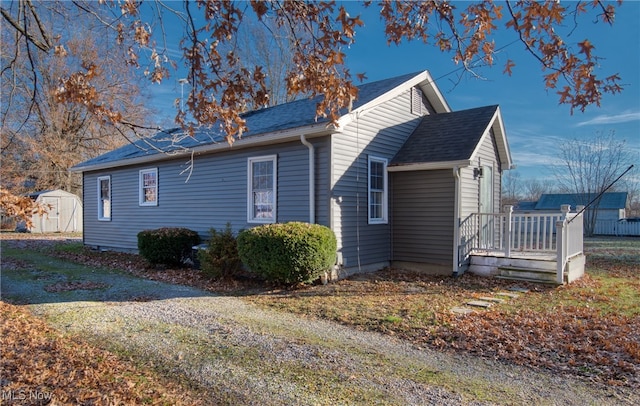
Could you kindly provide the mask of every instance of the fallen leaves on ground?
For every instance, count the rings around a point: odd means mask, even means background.
[[[90,290],[103,289],[109,287],[109,285],[103,283],[99,283],[90,281],[72,281],[70,282],[58,282],[54,284],[48,285],[44,287],[45,291],[52,293],[77,290]]]
[[[602,281],[588,275],[570,285],[554,286],[501,280],[466,274],[459,278],[426,275],[389,269],[375,273],[360,275],[325,286],[317,285],[293,291],[275,291],[270,295],[257,295],[247,298],[257,304],[320,318],[326,318],[361,329],[381,332],[409,341],[418,347],[428,347],[471,354],[535,368],[581,376],[602,384],[634,387],[640,385],[640,313],[632,308],[628,315],[618,314],[617,309],[624,309],[625,303],[616,303],[620,286],[604,286]],[[503,305],[495,305],[487,310],[477,310],[467,315],[458,315],[451,312],[452,307],[463,305],[468,300],[510,290],[517,287],[530,290],[516,299],[509,300]],[[618,282],[634,289],[640,280],[638,273],[626,268],[616,269],[614,275],[630,275],[634,276]],[[615,305],[614,311],[607,311],[606,306]]]
[[[455,317],[448,326],[439,329],[433,338],[406,337],[415,341],[428,341],[437,348],[449,348],[524,365],[581,375],[612,385],[640,386],[640,316],[630,317],[610,314],[605,318],[594,309],[583,307],[565,307],[551,313],[522,310],[514,313],[498,310]]]
[[[2,341],[0,352],[3,404],[38,405],[52,404],[63,405],[89,404],[94,405],[139,404],[162,405],[197,405],[199,401],[174,382],[155,377],[152,372],[135,367],[110,353],[93,347],[82,341],[64,336],[22,308],[0,301],[0,334]]]
[[[443,350],[463,352],[554,372],[580,375],[599,383],[634,387],[640,385],[640,316],[637,296],[640,289],[640,258],[636,255],[624,256],[618,251],[615,256],[595,255],[588,258],[589,274],[569,285],[555,286],[507,281],[466,274],[459,278],[429,275],[393,269],[358,275],[326,285],[315,285],[292,289],[277,289],[261,287],[253,280],[212,281],[197,271],[189,269],[152,269],[137,255],[112,252],[96,252],[85,248],[77,252],[53,251],[52,255],[90,266],[121,269],[140,277],[171,283],[193,286],[214,292],[240,295],[257,304],[308,316],[332,320],[361,329],[375,331],[405,339],[420,347],[428,346]],[[529,292],[505,304],[467,315],[455,315],[450,307],[462,305],[466,300],[516,287],[527,288]]]

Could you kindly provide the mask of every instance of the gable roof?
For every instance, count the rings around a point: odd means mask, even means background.
[[[37,191],[27,195],[30,198],[36,200],[41,196],[46,197],[73,197],[79,200],[79,197],[72,193],[65,191],[61,189],[51,189],[45,190]]]
[[[448,168],[455,166],[468,166],[472,164],[482,140],[490,134],[490,129],[494,132],[503,169],[511,169],[511,158],[505,135],[499,108],[497,105],[488,106],[459,111],[424,116],[420,123],[390,163],[389,168],[396,171],[405,170]]]
[[[77,172],[123,166],[171,158],[175,154],[190,152],[198,153],[232,148],[225,142],[223,130],[214,128],[197,131],[192,138],[180,129],[160,131],[151,137],[137,140],[129,144],[74,166],[71,170]],[[248,129],[241,138],[234,143],[233,148],[240,148],[244,146],[265,144],[288,141],[303,134],[307,136],[324,135],[341,130],[328,125],[328,118],[316,118],[316,106],[323,96],[317,96],[248,112],[241,115],[246,121]],[[359,94],[352,107],[352,113],[365,109],[383,102],[396,94],[413,86],[420,86],[438,112],[450,111],[449,107],[437,88],[427,71],[420,71],[365,84],[358,86]],[[350,120],[353,115],[345,110],[339,121],[339,125],[342,129]]]
[[[575,194],[542,194],[540,198],[535,206],[535,210],[557,210],[564,204],[570,204],[573,211],[579,205],[585,205],[592,201],[597,195],[584,193],[579,194],[573,193]],[[627,192],[609,192],[602,195],[598,208],[599,210],[616,209],[622,209],[626,208],[628,197]]]

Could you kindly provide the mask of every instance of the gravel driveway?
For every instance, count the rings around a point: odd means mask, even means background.
[[[103,347],[155,366],[160,370],[195,385],[211,395],[210,403],[276,405],[375,404],[424,405],[494,404],[579,405],[634,404],[640,401],[637,395],[591,386],[586,381],[536,372],[526,368],[468,356],[455,355],[417,348],[390,336],[360,331],[327,321],[306,319],[295,315],[257,308],[240,297],[217,296],[197,289],[136,278],[124,273],[94,270],[79,277],[73,264],[56,261],[35,268],[19,262],[3,261],[2,297],[25,304],[35,313],[42,316],[62,330],[78,334]],[[75,278],[89,288],[85,289],[46,291],[45,287]]]

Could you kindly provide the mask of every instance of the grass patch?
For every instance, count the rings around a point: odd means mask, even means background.
[[[84,252],[86,248],[83,243],[78,241],[79,242],[72,242],[56,243],[53,248],[53,251],[56,251],[66,253],[79,254]]]
[[[325,286],[312,286],[293,291],[283,290],[273,291],[269,294],[249,295],[246,299],[261,306],[318,318],[328,319],[359,328],[397,336],[419,345],[451,349],[562,372],[567,371],[612,384],[627,385],[640,383],[640,251],[640,239],[586,239],[587,267],[585,276],[572,284],[559,287],[499,280],[466,274],[459,278],[437,277],[393,270],[386,270],[366,275],[360,275]],[[529,292],[487,310],[464,316],[452,314],[451,309],[469,300],[507,290],[516,286],[529,288]]]
[[[311,318],[332,320],[362,330],[374,331],[401,338],[418,346],[457,351],[551,371],[557,374],[579,374],[598,382],[629,387],[640,384],[640,243],[640,239],[617,244],[607,241],[602,245],[586,242],[588,257],[586,277],[570,285],[557,287],[512,282],[466,275],[460,278],[438,277],[392,270],[357,276],[327,285],[310,286],[293,290],[266,290],[240,284],[223,291],[266,308],[275,309]],[[261,376],[277,385],[296,385],[315,403],[353,403],[358,399],[379,404],[381,392],[365,384],[372,370],[397,382],[405,379],[413,384],[436,385],[462,395],[465,399],[509,403],[508,399],[518,399],[508,384],[455,376],[415,364],[410,360],[387,359],[337,340],[317,336],[267,320],[256,321],[253,314],[234,319],[239,323],[251,325],[253,330],[286,338],[283,349],[294,348],[298,343],[319,348],[315,364],[284,361],[276,356],[275,349],[265,354],[240,343],[230,345],[197,332],[141,323],[131,336],[165,337],[160,330],[171,331],[166,349],[156,354],[148,354],[129,343],[121,349],[124,357],[147,360],[143,365],[155,365],[161,373],[173,374],[184,360],[174,358],[180,353],[202,355],[184,359],[196,367],[222,369],[210,375],[238,386],[253,384],[250,377]],[[85,275],[93,269],[103,269],[107,275],[113,269],[125,269],[135,263],[135,256],[87,251],[74,243],[72,247],[57,246],[47,254],[64,256],[63,262],[34,251],[3,249],[18,270],[9,270],[9,276],[18,280],[18,272],[33,286],[49,285],[68,275]],[[455,315],[450,309],[471,300],[506,290],[517,285],[531,290],[518,298],[469,315]],[[171,282],[217,290],[215,285],[202,285],[202,279],[192,278],[193,272],[167,270],[133,274],[154,279],[157,275],[169,275]],[[353,355],[361,372],[355,373],[343,365],[331,365],[323,353],[339,349]],[[243,398],[227,386],[218,395],[228,403],[243,403]],[[67,314],[54,321],[74,326],[84,315]],[[147,291],[136,289],[137,297],[146,297]],[[112,334],[117,334],[121,326],[114,322]],[[187,370],[179,379],[190,380]],[[324,387],[334,394],[318,393]],[[68,260],[79,261],[85,265],[70,264]],[[76,291],[60,292],[73,295]]]

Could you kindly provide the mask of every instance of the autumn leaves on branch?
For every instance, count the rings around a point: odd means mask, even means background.
[[[238,29],[248,20],[264,23],[268,20],[287,33],[291,46],[293,65],[286,73],[287,94],[307,97],[322,96],[317,105],[316,116],[326,118],[335,125],[341,109],[348,109],[358,94],[343,50],[355,42],[357,29],[365,23],[359,16],[351,16],[347,10],[349,3],[339,6],[329,1],[240,1],[198,0],[181,2],[181,9],[170,9],[168,4],[158,1],[149,4],[132,0],[116,1],[101,0],[98,4],[85,2],[74,4],[86,11],[86,18],[97,18],[114,29],[118,46],[126,47],[126,64],[139,68],[152,83],[166,80],[179,63],[170,58],[166,43],[158,44],[159,38],[165,38],[168,30],[184,32],[180,47],[189,85],[185,108],[177,109],[176,123],[193,132],[197,127],[219,125],[230,143],[248,130],[240,113],[269,105],[271,101],[265,84],[268,79],[264,65],[248,66],[237,51]],[[383,0],[375,4],[363,2],[366,7],[379,7],[388,44],[399,44],[403,41],[421,41],[444,52],[452,52],[452,61],[474,75],[477,64],[493,65],[498,51],[503,44],[495,44],[495,33],[500,29],[512,31],[528,52],[540,63],[543,73],[543,86],[556,91],[561,103],[582,111],[589,105],[599,105],[603,94],[621,92],[620,77],[615,73],[602,78],[598,72],[599,59],[589,38],[570,45],[558,33],[560,27],[586,21],[613,24],[616,5],[599,1],[574,2],[544,1],[476,1],[461,3],[437,1],[401,1]],[[118,108],[103,101],[92,85],[92,80],[98,67],[91,61],[83,61],[82,69],[61,79],[57,97],[61,103],[82,103],[103,120],[115,123],[123,119]],[[164,27],[163,14],[171,13],[182,26]],[[517,63],[509,59],[504,62],[504,74],[511,74]],[[64,43],[54,47],[58,56],[65,58]],[[36,35],[23,35],[23,41],[34,41]],[[366,73],[358,73],[355,77],[363,80]],[[46,38],[56,38],[55,33],[49,33]],[[14,19],[19,30],[22,24]],[[264,24],[265,29],[275,25]]]

